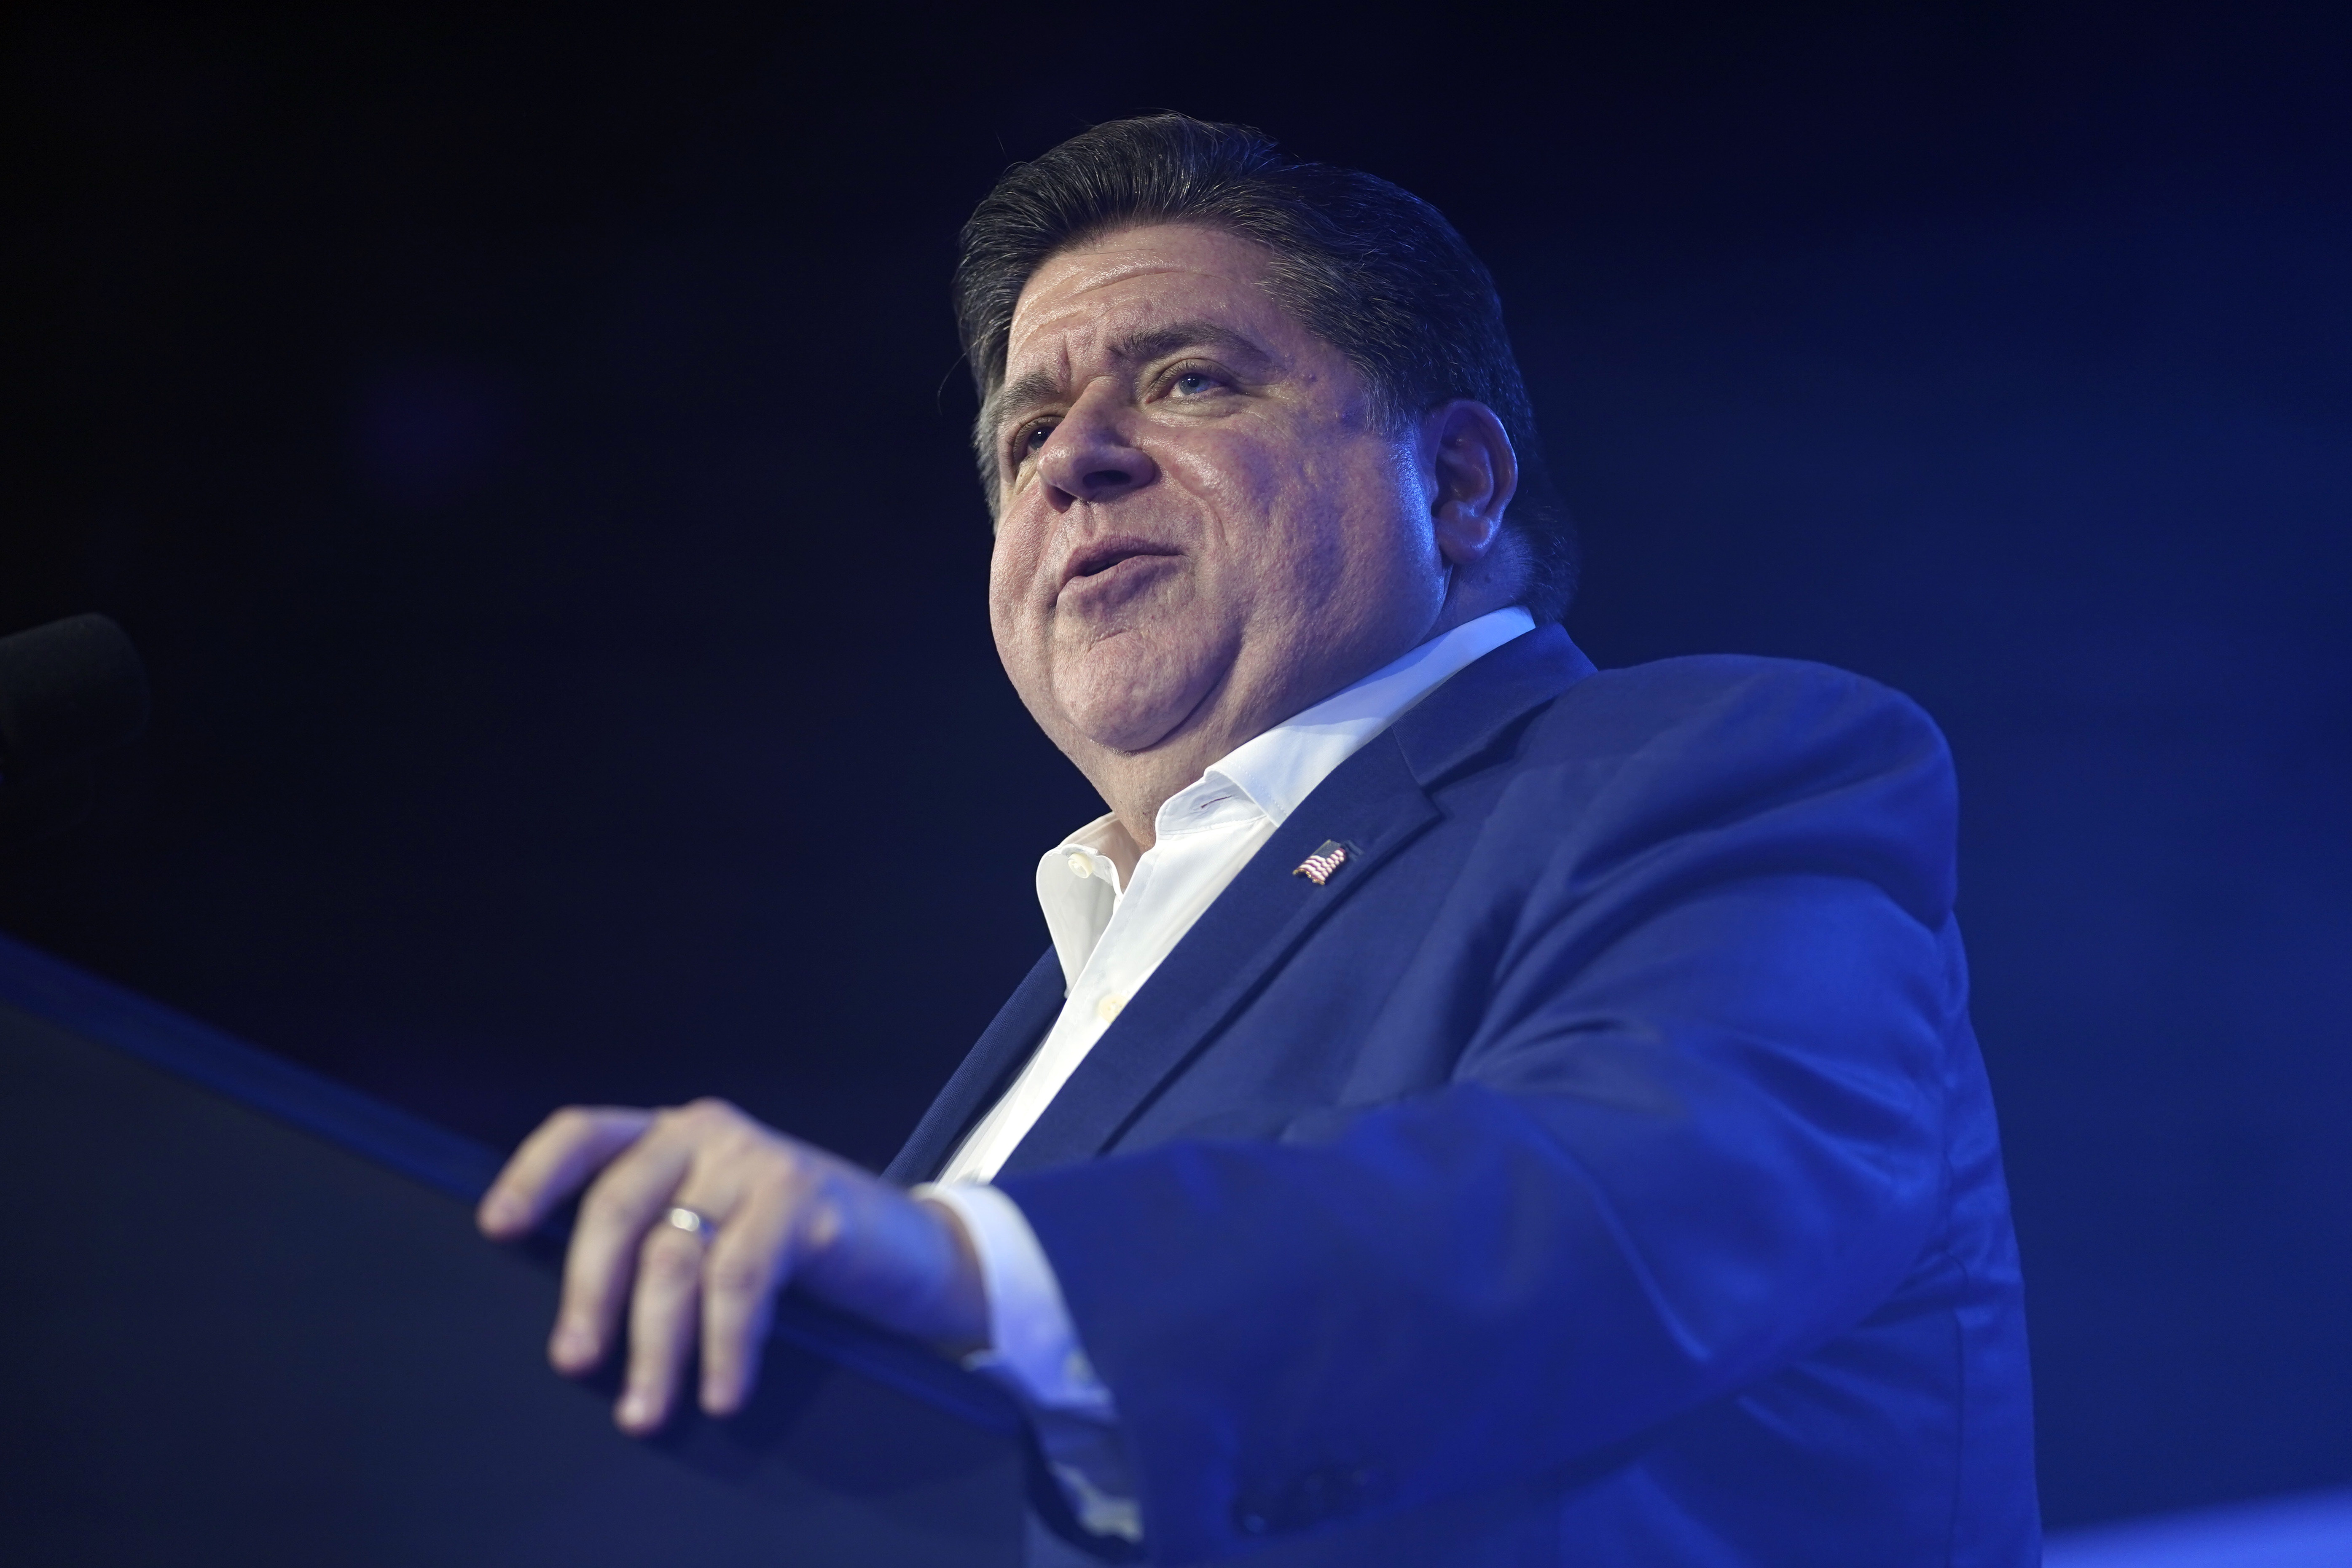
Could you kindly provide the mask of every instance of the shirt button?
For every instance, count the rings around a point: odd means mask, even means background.
[[[1067,863],[1073,874],[1081,879],[1091,878],[1094,869],[1091,858],[1082,853],[1074,853],[1069,856]]]
[[[1126,998],[1117,994],[1107,994],[1099,1000],[1096,1009],[1100,1019],[1107,1024],[1115,1020],[1123,1007]]]

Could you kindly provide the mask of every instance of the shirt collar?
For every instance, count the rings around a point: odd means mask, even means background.
[[[1510,606],[1454,627],[1239,746],[1206,771],[1201,779],[1163,804],[1156,825],[1160,837],[1230,816],[1223,810],[1203,816],[1201,807],[1236,789],[1276,826],[1339,764],[1462,668],[1534,628],[1533,617],[1523,606]],[[1117,828],[1114,816],[1107,813],[1066,837],[1041,859],[1036,885],[1050,930],[1072,977],[1105,926],[1124,889],[1117,868],[1104,850]],[[1074,855],[1088,865],[1087,876],[1076,875]]]
[[[1278,826],[1333,770],[1461,668],[1534,628],[1532,615],[1517,605],[1487,614],[1420,645],[1398,659],[1246,742],[1206,770],[1202,779],[1163,805],[1160,825],[1177,826],[1169,810],[1195,794],[1224,784],[1240,789]]]

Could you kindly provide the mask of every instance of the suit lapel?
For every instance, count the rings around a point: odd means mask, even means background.
[[[1548,624],[1503,646],[1463,669],[1398,721],[1392,731],[1416,778],[1427,789],[1485,755],[1517,721],[1580,680],[1595,673],[1595,668],[1558,624]]]
[[[1090,1156],[1110,1141],[1279,961],[1388,857],[1437,816],[1391,734],[1384,731],[1333,772],[1254,856],[1129,1002],[1059,1092],[1004,1166],[1005,1174]],[[1328,838],[1350,847],[1345,868],[1322,887],[1291,872]]]
[[[1373,878],[1381,863],[1437,819],[1427,789],[1483,756],[1523,718],[1594,669],[1559,626],[1548,625],[1498,648],[1458,673],[1329,775],[1255,856],[1129,1002],[1006,1163],[1006,1174],[1093,1156],[1108,1146],[1324,917]],[[1349,864],[1324,887],[1291,873],[1328,837],[1349,845]]]
[[[1517,721],[1594,669],[1556,624],[1516,639],[1460,671],[1326,779],[1255,855],[1131,1000],[1010,1158],[1006,1173],[1091,1156],[1102,1151],[1315,926],[1439,815],[1426,791],[1486,753]],[[1065,996],[1060,963],[1050,949],[992,1023],[885,1173],[907,1184],[934,1175],[975,1120],[1008,1085],[1056,1016]],[[1349,846],[1346,867],[1321,888],[1291,870],[1328,838]]]
[[[977,1117],[998,1097],[1028,1058],[1055,1017],[1063,1003],[1065,984],[1060,961],[1050,947],[1013,994],[926,1112],[910,1138],[884,1173],[886,1179],[907,1185],[936,1176]]]

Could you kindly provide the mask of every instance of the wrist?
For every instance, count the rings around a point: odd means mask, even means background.
[[[943,1353],[958,1360],[989,1350],[992,1339],[985,1279],[976,1247],[962,1219],[951,1206],[926,1195],[915,1199],[916,1207],[936,1226],[945,1259],[937,1302],[941,1331],[926,1335]]]

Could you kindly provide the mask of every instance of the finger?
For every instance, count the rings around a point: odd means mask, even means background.
[[[634,1435],[650,1434],[668,1418],[683,1370],[694,1344],[706,1244],[690,1234],[667,1225],[657,1225],[645,1237],[640,1248],[635,1287],[631,1299],[629,1360],[625,1386],[614,1413],[619,1426]]]
[[[692,1141],[670,1132],[671,1122],[666,1118],[605,1169],[583,1201],[565,1262],[562,1295],[550,1344],[551,1360],[560,1371],[578,1374],[601,1363],[615,1332],[637,1268],[641,1245],[650,1226],[670,1203],[696,1153]]]
[[[791,1268],[796,1222],[801,1211],[796,1181],[765,1183],[752,1189],[711,1245],[702,1272],[701,1405],[709,1415],[724,1416],[740,1410],[755,1386],[776,1295]]]
[[[594,1173],[644,1134],[653,1113],[635,1109],[571,1107],[555,1112],[524,1141],[496,1178],[478,1206],[478,1224],[485,1235],[509,1240],[528,1233]]]

